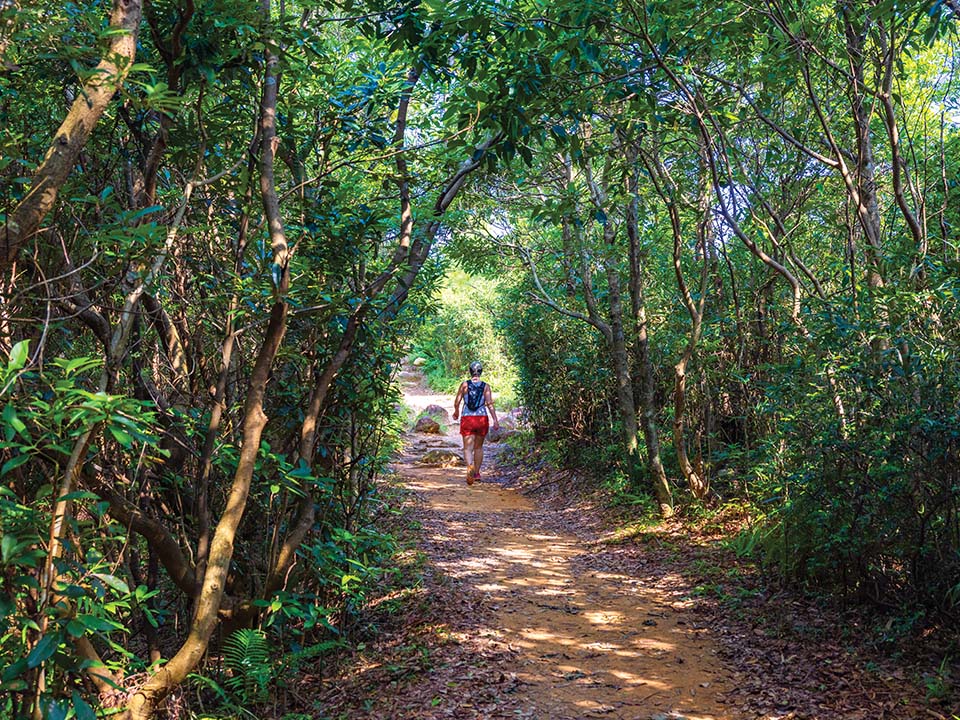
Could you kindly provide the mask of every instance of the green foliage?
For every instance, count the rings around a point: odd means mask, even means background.
[[[505,335],[509,338],[511,356],[516,358],[518,374],[518,396],[534,429],[536,443],[556,448],[557,460],[565,464],[614,470],[618,456],[618,419],[613,414],[611,403],[613,380],[597,332],[584,323],[566,318],[528,299],[526,286],[521,283],[510,288],[504,302],[512,309],[503,319]]]
[[[639,492],[630,480],[623,472],[615,471],[604,477],[599,485],[611,507],[623,511],[628,511],[632,520],[641,527],[645,524],[659,522],[660,514],[654,498],[648,493]]]
[[[480,360],[484,366],[483,379],[491,385],[502,409],[516,405],[516,371],[506,349],[502,330],[508,322],[509,306],[503,300],[500,282],[480,276],[470,276],[458,268],[447,272],[440,294],[436,313],[424,321],[413,342],[412,355],[426,359],[425,372],[430,383],[436,390],[453,394],[469,373],[468,366],[473,360]]]
[[[155,417],[146,403],[85,388],[91,374],[97,372],[100,362],[93,358],[54,359],[44,371],[28,366],[28,344],[22,341],[12,348],[6,367],[0,367],[0,401],[3,405],[4,430],[0,448],[4,486],[0,486],[0,515],[3,519],[0,597],[0,686],[5,692],[4,711],[13,714],[41,668],[46,676],[46,689],[41,701],[55,714],[59,696],[81,676],[85,664],[72,654],[73,638],[95,638],[119,658],[131,657],[123,642],[135,613],[150,612],[146,604],[153,594],[143,585],[131,589],[117,571],[116,554],[126,541],[123,529],[110,524],[106,514],[109,504],[90,491],[77,490],[57,498],[56,487],[77,439],[92,427],[103,426],[119,457],[159,460],[161,455],[154,430]],[[46,561],[49,532],[48,518],[55,502],[70,502],[76,509],[61,533],[77,552],[55,560],[56,577],[49,602],[37,608],[36,596],[45,596],[37,574]],[[74,692],[75,712],[92,712],[82,696]]]
[[[837,359],[837,381],[847,402],[845,427],[840,426],[829,387],[817,378],[820,369],[815,363],[774,368],[767,394],[770,409],[779,408],[780,421],[761,453],[769,453],[755,487],[773,508],[765,524],[744,536],[738,549],[744,553],[756,551],[791,577],[878,603],[894,599],[903,607],[920,606],[954,612],[956,605],[955,588],[960,577],[960,542],[953,519],[960,510],[955,467],[960,455],[960,418],[951,399],[960,391],[960,368],[954,355],[944,352],[942,341],[960,331],[953,320],[958,288],[952,271],[941,276],[940,295],[948,322],[938,327],[939,341],[918,333],[917,297],[903,288],[889,293],[885,304],[901,319],[898,347],[857,346]],[[820,328],[820,337],[837,347],[863,329],[833,316]]]
[[[949,656],[945,656],[938,667],[935,672],[928,674],[924,677],[924,684],[926,688],[928,700],[942,701],[950,697],[953,691],[953,681]]]
[[[957,287],[958,161],[955,13],[943,3],[856,3],[746,4],[444,1],[386,4],[350,0],[345,3],[277,3],[265,16],[258,3],[147,3],[134,64],[59,191],[58,201],[0,282],[0,488],[2,584],[0,588],[0,715],[89,716],[96,704],[70,638],[88,637],[120,678],[148,672],[150,647],[177,648],[190,625],[202,551],[227,505],[245,447],[258,455],[231,553],[225,593],[259,630],[228,638],[230,677],[197,676],[229,714],[275,716],[285,674],[350,642],[373,588],[390,577],[394,541],[379,527],[390,511],[378,488],[403,426],[391,377],[413,338],[434,386],[451,394],[472,360],[481,359],[502,406],[523,402],[546,459],[593,469],[618,502],[646,514],[650,501],[628,476],[610,340],[575,314],[609,317],[618,283],[634,401],[649,389],[666,472],[680,477],[673,421],[717,493],[754,502],[762,519],[734,545],[740,554],[758,553],[789,577],[871,599],[954,613],[960,600],[957,524]],[[108,37],[107,3],[0,2],[0,226],[25,196],[80,82],[90,78]],[[274,297],[276,266],[259,193],[264,146],[255,142],[268,46],[281,54],[273,183],[292,256],[285,333],[263,395],[264,435],[244,446],[250,386]],[[692,336],[678,281],[684,277],[694,303],[705,293],[703,326],[687,368],[686,408],[675,408],[672,371]],[[42,570],[60,486],[65,520],[53,596],[45,599]],[[643,289],[653,378],[640,383],[639,319],[629,294]],[[305,531],[275,593],[262,590],[294,529]],[[320,378],[329,378],[315,428],[304,420]],[[451,260],[479,273],[449,272],[439,293],[441,267]],[[865,123],[852,112],[859,91],[870,111]],[[200,180],[175,227],[188,180]],[[856,210],[876,206],[877,233]],[[160,274],[130,294],[161,258]],[[864,204],[851,189],[877,195]]]
[[[15,344],[6,367],[0,369],[0,402],[5,401],[2,413],[4,427],[0,450],[5,460],[0,470],[1,477],[30,462],[48,461],[52,467],[61,467],[72,452],[72,443],[92,427],[102,425],[124,451],[136,451],[145,448],[154,453],[157,440],[154,430],[155,416],[148,404],[126,397],[88,389],[92,374],[98,370],[101,363],[97,358],[77,357],[72,359],[54,358],[48,371],[40,373],[23,367],[27,360],[27,341]],[[31,383],[35,381],[39,384],[34,392],[25,395],[16,391],[16,383]]]
[[[235,630],[223,644],[222,652],[225,669],[228,675],[224,686],[236,694],[241,704],[245,705],[261,703],[266,699],[269,686],[274,681],[279,667],[269,642],[263,632],[255,629],[244,628]]]

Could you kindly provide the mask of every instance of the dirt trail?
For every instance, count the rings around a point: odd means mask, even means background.
[[[396,469],[424,502],[423,519],[431,562],[463,587],[480,594],[486,617],[481,633],[507,647],[512,657],[508,670],[516,675],[514,716],[558,720],[602,717],[640,719],[732,720],[738,717],[723,705],[722,692],[731,690],[736,678],[716,655],[716,647],[692,614],[684,612],[685,600],[595,562],[598,547],[591,538],[579,537],[566,529],[553,512],[538,508],[528,497],[497,484],[494,446],[485,467],[484,482],[466,486],[462,467],[436,468],[416,464],[428,449],[460,449],[458,426],[453,423],[445,436],[415,435]],[[430,403],[450,405],[450,398],[433,396],[416,383],[416,375],[406,372],[408,404],[418,411]],[[451,711],[436,717],[479,717],[466,708]]]

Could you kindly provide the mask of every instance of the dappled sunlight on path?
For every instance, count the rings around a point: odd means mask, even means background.
[[[490,610],[491,620],[475,631],[504,645],[514,658],[512,670],[519,682],[514,692],[522,702],[516,716],[557,720],[600,717],[645,719],[732,720],[738,716],[725,709],[717,695],[732,686],[733,676],[722,665],[706,632],[676,608],[675,598],[664,598],[650,586],[644,587],[643,579],[595,568],[590,560],[597,550],[571,534],[550,527],[548,514],[521,494],[488,481],[466,486],[462,468],[435,468],[416,465],[417,452],[410,452],[397,466],[406,483],[425,503],[429,520],[424,527],[428,556],[446,575],[482,594],[484,607]],[[435,447],[457,448],[459,438],[453,435],[418,441],[418,448]]]

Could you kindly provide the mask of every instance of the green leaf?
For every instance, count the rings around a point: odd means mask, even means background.
[[[0,679],[5,683],[12,681],[28,669],[26,658],[19,658],[15,662],[3,669]]]
[[[133,446],[134,440],[130,434],[121,429],[111,425],[108,430],[122,447],[130,449]]]
[[[60,639],[59,633],[50,633],[43,636],[37,644],[27,656],[27,668],[32,669],[37,667],[52,656],[56,651],[59,645]]]
[[[0,542],[0,555],[4,564],[8,563],[13,556],[13,552],[17,546],[17,539],[13,535],[5,534]]]
[[[30,460],[32,456],[26,453],[22,453],[15,456],[6,462],[0,469],[0,476],[2,476],[14,469],[24,464]]]
[[[156,618],[154,613],[147,607],[143,607],[141,610],[151,626],[154,628],[159,629],[159,624]]]
[[[6,434],[7,440],[12,440],[14,432],[28,439],[30,438],[26,433],[26,426],[23,422],[17,415],[16,408],[9,402],[4,408],[2,415],[3,422],[8,431]]]
[[[288,473],[289,477],[300,478],[312,478],[313,476],[311,469],[306,464],[304,460],[300,459],[298,466]]]
[[[92,573],[93,576],[98,578],[106,585],[118,592],[124,594],[129,594],[130,592],[128,585],[123,580],[112,575],[100,573]]]
[[[29,340],[24,340],[15,344],[11,349],[8,364],[8,371],[17,371],[24,367],[28,358],[29,348]]]
[[[66,708],[59,703],[51,700],[43,709],[43,717],[47,720],[66,720],[68,712]]]
[[[73,491],[75,492],[68,493],[58,498],[58,500],[63,502],[85,499],[99,500],[99,496],[89,491]]]
[[[80,599],[87,596],[87,592],[85,588],[76,584],[64,584],[58,588],[58,592],[70,598]]]
[[[39,583],[36,577],[32,575],[19,575],[14,578],[13,584],[34,590],[39,590]]]
[[[94,615],[88,614],[79,614],[75,619],[87,628],[96,631],[109,631],[123,630],[123,625],[114,621]]]
[[[86,357],[80,357],[71,359],[67,361],[60,359],[60,362],[54,361],[59,365],[66,375],[72,374],[81,369],[85,369],[95,367],[99,365],[101,361],[99,359]]]
[[[85,702],[77,691],[74,691],[72,695],[73,707],[77,720],[96,720],[96,715],[92,708]]]

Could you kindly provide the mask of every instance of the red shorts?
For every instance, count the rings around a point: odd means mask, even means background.
[[[488,416],[485,414],[481,416],[472,415],[461,417],[460,426],[460,434],[463,436],[474,435],[484,437],[488,434],[489,422]]]

